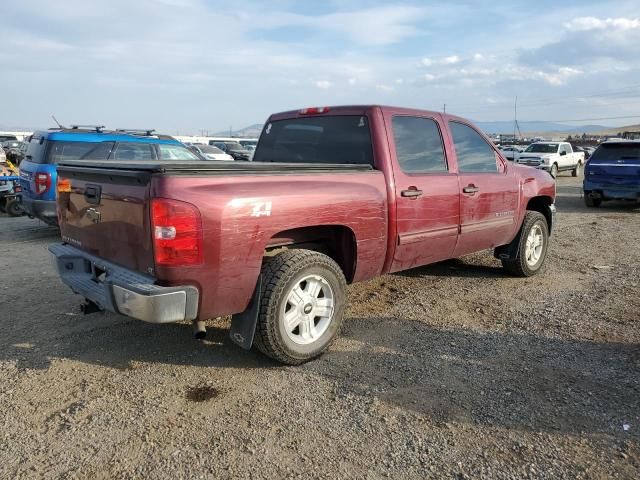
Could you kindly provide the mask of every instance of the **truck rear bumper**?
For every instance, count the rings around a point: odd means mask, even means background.
[[[83,296],[103,309],[152,323],[168,323],[186,320],[194,320],[197,316],[199,291],[193,286],[164,287],[156,285],[153,278],[116,265],[66,244],[55,244],[49,246],[54,265],[63,282],[69,286],[74,292]]]

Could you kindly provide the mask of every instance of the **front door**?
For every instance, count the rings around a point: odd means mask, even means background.
[[[509,243],[515,234],[519,197],[519,179],[483,136],[472,127],[461,122],[451,121],[449,125],[456,155],[460,193],[460,234],[454,256],[459,256]]]
[[[449,171],[449,167],[443,146],[442,128],[439,117],[435,118],[417,116],[389,114],[385,119],[392,132],[391,153],[395,159],[393,163],[395,183],[397,236],[396,245],[391,271],[401,271],[452,257],[458,235],[459,223],[459,189],[457,175]]]

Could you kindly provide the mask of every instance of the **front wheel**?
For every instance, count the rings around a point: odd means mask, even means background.
[[[533,276],[539,272],[543,265],[547,254],[549,239],[549,232],[546,218],[540,213],[536,211],[528,211],[525,216],[519,235],[512,241],[517,243],[516,247],[517,251],[515,258],[502,260],[503,267],[510,273],[516,276],[525,277]]]
[[[339,332],[344,314],[346,282],[343,272],[334,260],[323,254],[308,250],[290,250],[266,259],[262,269],[263,287],[254,344],[264,354],[284,364],[297,365],[321,355],[330,345]]]
[[[557,177],[558,173],[558,166],[557,164],[553,164],[550,171],[550,175],[555,179]]]

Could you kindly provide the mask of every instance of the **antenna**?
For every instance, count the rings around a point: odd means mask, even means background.
[[[515,97],[514,106],[514,132],[513,137],[514,135],[514,141],[515,141],[520,137],[522,137],[522,132],[521,132],[517,118],[517,96]],[[518,134],[518,136],[516,136],[516,135],[516,130]]]
[[[65,127],[57,121],[56,117],[53,115],[51,115],[51,116],[54,121],[58,126],[60,129],[64,129]]]
[[[446,102],[443,106],[443,113],[446,113]]]

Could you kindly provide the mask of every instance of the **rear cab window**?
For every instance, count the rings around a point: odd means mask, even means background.
[[[374,165],[373,150],[368,119],[365,115],[340,115],[296,118],[272,121],[265,126],[253,158],[253,162],[292,163],[331,164],[347,164]]]
[[[469,126],[462,123],[451,121],[449,123],[454,145],[458,166],[459,173],[498,173],[502,171],[504,167],[496,155],[494,150],[478,132]]]
[[[405,173],[443,173],[448,171],[442,138],[437,124],[433,119],[410,116],[394,116],[392,120],[392,126],[397,160],[401,170]]]

